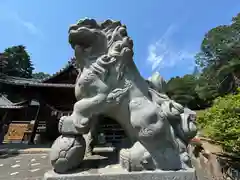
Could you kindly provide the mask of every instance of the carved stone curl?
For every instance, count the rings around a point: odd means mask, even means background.
[[[82,134],[88,133],[91,126],[91,117],[101,114],[114,118],[124,129],[126,133],[133,142],[133,146],[129,149],[122,149],[120,152],[120,162],[123,167],[130,171],[149,170],[176,170],[190,168],[191,164],[188,156],[187,147],[189,141],[196,133],[196,128],[194,122],[189,117],[194,117],[194,113],[187,111],[179,104],[169,99],[166,95],[159,91],[159,87],[155,88],[156,82],[152,82],[150,86],[140,74],[133,60],[133,41],[128,37],[126,27],[118,21],[107,20],[102,23],[98,23],[93,19],[84,19],[73,25],[69,29],[69,42],[74,50],[79,72],[75,88],[75,94],[78,101],[75,103],[72,115],[67,117],[62,117],[59,124],[59,131],[63,134],[64,138],[69,138],[69,142],[73,139],[81,138],[78,142],[79,152],[81,154],[80,158],[71,158],[69,154],[67,157],[76,162],[81,162],[85,148],[85,143],[82,139]],[[54,143],[53,148],[53,152],[57,149],[68,147],[68,143],[63,140],[57,140],[58,143]],[[64,172],[70,169],[63,169],[55,160],[53,166],[55,170]],[[70,166],[66,157],[65,166]]]

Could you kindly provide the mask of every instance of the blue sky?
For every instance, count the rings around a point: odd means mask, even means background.
[[[69,25],[75,23],[78,19],[86,17],[94,18],[100,21],[110,18],[116,20],[120,20],[127,25],[129,34],[134,41],[135,54],[134,59],[141,73],[145,77],[149,77],[153,72],[157,71],[166,79],[177,75],[181,76],[187,73],[192,73],[194,66],[194,56],[199,50],[200,45],[205,33],[212,28],[222,24],[229,24],[233,15],[234,17],[240,10],[240,0],[201,0],[197,1],[191,0],[125,0],[118,1],[110,0],[73,0],[69,1],[57,0],[0,0],[0,51],[2,51],[7,47],[22,44],[26,46],[35,67],[35,71],[41,71],[49,73],[54,73],[64,66],[69,59],[73,56],[73,52],[68,43],[67,37],[67,33]]]

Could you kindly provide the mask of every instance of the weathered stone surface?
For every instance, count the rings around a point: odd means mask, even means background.
[[[130,172],[125,171],[122,169],[112,168],[107,168],[103,169],[100,169],[96,172],[82,172],[70,174],[56,174],[56,173],[52,171],[46,172],[43,180],[197,180],[196,174],[194,169],[191,169],[183,171],[158,171],[160,170],[154,171],[150,171]]]
[[[196,135],[195,115],[192,111],[188,111],[181,105],[175,102],[162,92],[163,86],[160,78],[155,78],[151,79],[152,86],[151,87],[140,74],[133,60],[133,40],[128,36],[126,26],[119,21],[107,20],[101,23],[97,23],[94,19],[84,19],[73,25],[69,29],[69,42],[74,50],[79,73],[76,81],[75,94],[77,101],[74,105],[72,114],[61,118],[59,126],[59,130],[64,136],[75,135],[80,137],[84,134],[91,133],[92,117],[101,114],[115,119],[123,128],[133,143],[132,147],[128,149],[122,149],[120,153],[120,161],[123,167],[130,171],[159,170],[166,170],[164,171],[185,169],[191,167],[190,159],[188,154],[187,147],[190,140]],[[52,148],[53,152],[57,149],[65,141],[59,141],[58,146],[56,142]],[[58,163],[53,163],[54,168],[61,169],[61,172],[66,172],[69,168],[57,168]],[[91,144],[91,139],[84,138],[82,144]],[[69,157],[74,162],[74,167],[80,159]],[[54,157],[54,162],[63,162],[59,161],[60,153],[58,157]],[[79,153],[84,153],[83,149],[83,146],[79,148]],[[84,155],[77,154],[82,158]],[[86,151],[89,152],[89,146]]]
[[[81,136],[67,135],[63,135],[58,137],[55,141],[52,146],[52,149],[50,153],[50,161],[56,172],[62,173],[77,167],[80,165],[84,157],[84,156],[86,145],[84,138]]]

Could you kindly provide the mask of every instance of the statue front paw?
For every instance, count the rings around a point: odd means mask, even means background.
[[[80,116],[73,116],[73,122],[76,127],[76,128],[80,129],[84,129],[88,127],[89,127],[89,118],[87,118]]]
[[[60,118],[58,128],[60,133],[63,134],[76,134],[74,135],[80,134],[84,134],[88,133],[89,129],[88,122],[88,118],[86,121],[86,118],[82,118],[77,116],[70,115],[72,116],[63,116]]]

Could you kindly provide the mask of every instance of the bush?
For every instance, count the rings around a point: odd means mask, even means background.
[[[238,91],[238,94],[234,95],[228,95],[224,97],[220,97],[215,100],[214,103],[212,107],[206,110],[198,117],[197,122],[203,133],[205,135],[213,140],[219,141],[222,145],[223,149],[228,152],[233,152],[239,154],[240,154],[240,94]]]

